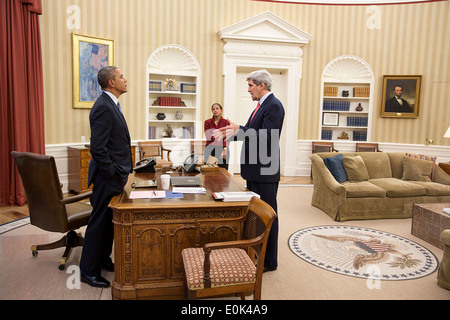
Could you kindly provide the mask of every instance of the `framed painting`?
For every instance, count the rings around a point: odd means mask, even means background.
[[[381,106],[381,117],[400,118],[418,118],[419,114],[420,95],[421,83],[421,75],[385,75],[383,78]]]
[[[73,53],[73,108],[91,108],[96,99],[101,95],[101,89],[97,80],[97,74],[100,69],[109,65],[114,65],[114,42],[113,40],[72,33]]]

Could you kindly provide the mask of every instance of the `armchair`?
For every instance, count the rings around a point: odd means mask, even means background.
[[[273,222],[277,215],[267,203],[253,196],[247,209],[242,240],[206,244],[201,248],[185,248],[182,252],[184,271],[184,278],[185,298],[199,298],[240,293],[241,299],[245,299],[245,293],[252,292],[255,300],[261,300],[262,279],[264,260],[268,236]],[[253,258],[256,253],[256,266]]]

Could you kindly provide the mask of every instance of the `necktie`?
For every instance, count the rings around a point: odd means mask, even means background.
[[[121,113],[121,108],[120,103],[119,101],[117,104],[118,109],[119,107],[119,109]]]
[[[251,123],[253,118],[257,112],[260,106],[260,103],[258,102],[257,106],[251,118],[249,123]]]

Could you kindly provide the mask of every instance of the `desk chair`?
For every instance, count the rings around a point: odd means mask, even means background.
[[[267,242],[271,226],[276,216],[274,210],[265,202],[253,196],[247,208],[242,240],[206,244],[201,248],[188,248],[182,250],[182,254],[184,270],[184,280],[185,298],[199,298],[240,293],[241,299],[245,300],[245,293],[252,292],[255,300],[261,300],[262,275]],[[252,258],[256,252],[257,258],[257,265]]]
[[[140,141],[138,143],[140,158],[140,160],[151,157],[151,158],[155,158],[156,162],[155,168],[161,168],[165,166],[171,167],[173,164],[170,157],[171,150],[163,147],[161,141]],[[167,155],[167,161],[164,156],[165,151]]]
[[[380,150],[378,148],[378,143],[356,143],[356,152],[380,152]]]
[[[11,154],[15,160],[24,189],[27,200],[31,224],[44,230],[54,232],[67,233],[59,240],[51,244],[33,245],[31,248],[33,256],[37,256],[39,250],[48,250],[62,247],[66,248],[60,262],[59,269],[64,270],[72,248],[83,245],[83,237],[74,231],[83,226],[87,225],[92,210],[92,206],[79,202],[92,196],[92,191],[70,197],[64,198],[62,191],[54,158],[51,156],[41,155],[32,153],[11,151]]]

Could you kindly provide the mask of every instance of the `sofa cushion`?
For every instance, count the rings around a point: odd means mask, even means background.
[[[364,181],[369,179],[369,175],[366,168],[365,164],[361,156],[356,156],[352,157],[344,157],[343,162],[344,167],[347,175],[347,179],[352,182],[357,182]]]
[[[384,178],[392,178],[392,175],[390,159],[388,154],[384,152],[362,152],[357,155],[360,155],[364,162],[369,175],[369,179]]]
[[[355,182],[350,182],[349,181],[342,183],[346,190],[346,198],[352,198],[375,197],[382,197],[382,198],[386,197],[386,191],[380,187],[367,181]]]
[[[420,185],[410,182],[394,178],[383,178],[379,179],[371,179],[368,181],[386,190],[386,196],[390,198],[404,197],[421,196],[426,195],[426,189]]]
[[[405,153],[387,153],[389,157],[391,166],[392,176],[394,178],[402,179],[403,171],[403,159],[405,155]]]
[[[429,156],[421,154],[418,154],[406,153],[405,156],[411,158],[415,159],[419,159],[428,161],[432,162],[433,165],[432,168],[430,175],[430,180],[433,181],[434,179],[434,165],[436,161],[437,157],[433,156]]]
[[[324,158],[323,160],[326,166],[336,180],[340,183],[347,181],[347,177],[343,164],[343,160],[344,156],[341,154],[339,154],[333,157]]]
[[[431,182],[431,176],[432,170],[434,166],[434,162],[405,156],[403,160],[403,174],[402,179],[405,180],[422,181],[427,182]]]
[[[434,182],[411,181],[408,182],[414,183],[426,189],[426,195],[429,196],[450,196],[450,186],[448,185],[443,184]]]

